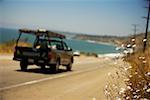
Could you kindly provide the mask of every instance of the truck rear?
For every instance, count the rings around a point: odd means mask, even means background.
[[[65,37],[65,36],[60,34],[54,33],[50,31],[40,31],[26,30],[22,29],[18,31],[20,32],[18,39],[17,40],[17,41],[14,54],[13,60],[20,61],[20,66],[21,70],[26,71],[28,65],[32,65],[34,64],[41,67],[43,69],[45,69],[45,66],[50,66],[50,69],[57,72],[59,68],[59,65],[65,65],[67,70],[71,70],[73,61],[73,56],[72,49],[70,49],[62,39],[66,38]],[[22,33],[25,33],[35,35],[36,37],[34,41],[32,46],[28,47],[27,46],[23,47],[18,45],[21,37]],[[58,38],[56,39],[51,39],[53,38]]]

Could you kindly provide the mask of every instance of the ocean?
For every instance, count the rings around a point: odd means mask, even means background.
[[[70,39],[67,39],[65,40],[70,47],[75,51],[77,50],[81,52],[91,53],[102,54],[114,53],[118,53],[119,52],[115,50],[116,46],[110,44],[96,43],[88,41],[81,40],[77,40],[69,38]],[[10,41],[15,39],[16,40],[19,34],[18,35],[18,30],[16,29],[10,29],[4,28],[0,28],[0,43],[2,43]]]

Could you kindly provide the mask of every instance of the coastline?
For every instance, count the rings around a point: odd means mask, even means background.
[[[78,47],[75,46],[74,50],[78,50],[77,48],[80,48],[81,50],[79,50],[81,53],[82,54],[88,56],[104,55],[114,53],[112,54],[116,53],[120,53],[116,50],[115,51],[116,46],[117,48],[118,46],[112,43],[101,42],[88,40],[83,40],[79,40],[78,42],[78,39],[74,40],[75,39],[68,39],[71,40],[71,44],[72,42],[72,40],[76,42],[77,40],[77,44],[72,44],[74,45],[79,45],[79,44],[80,41],[81,41],[82,44],[80,44],[81,45],[83,45],[84,42],[86,42],[86,46],[89,42],[89,46],[90,45],[88,48],[83,47],[85,48],[83,49],[81,49],[82,47],[83,46],[76,46]],[[8,55],[9,55],[13,54],[13,50],[11,45],[5,44],[3,44],[5,45],[1,44],[0,45],[1,49],[0,47],[1,52],[0,50],[0,55],[5,55],[3,54]],[[100,47],[99,49],[99,45],[106,46],[104,45],[109,46],[111,46],[110,50],[109,48],[106,48],[106,52],[104,48],[103,50],[103,47]],[[93,47],[94,45],[94,48],[97,48],[95,49],[94,50],[96,51],[93,51],[92,47],[91,49],[90,46]],[[3,45],[3,47],[1,47],[1,45]],[[13,43],[12,45],[14,45]],[[95,47],[96,45],[97,47]],[[83,43],[82,42],[83,41]]]
[[[107,42],[109,43],[100,41],[88,40],[84,40],[89,43],[94,43],[107,45],[112,46],[112,45],[116,47],[120,46],[119,45],[114,43],[111,43]]]

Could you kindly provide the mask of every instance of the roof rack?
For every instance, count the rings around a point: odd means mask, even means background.
[[[65,39],[66,37],[66,36],[55,32],[43,29],[34,30],[26,29],[19,29],[19,32],[22,33],[26,33],[38,36],[42,36],[45,35],[49,37],[60,38],[61,39]]]

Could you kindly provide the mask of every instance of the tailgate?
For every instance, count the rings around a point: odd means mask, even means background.
[[[27,47],[15,47],[14,58],[12,59],[16,60],[20,60],[24,58],[39,58],[40,56],[40,51],[38,49]]]

